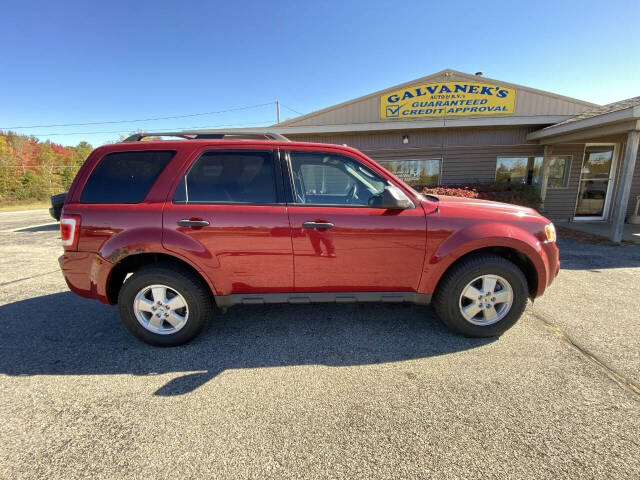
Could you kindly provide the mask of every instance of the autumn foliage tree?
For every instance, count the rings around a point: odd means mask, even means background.
[[[93,149],[87,142],[80,142],[76,147],[67,147],[47,141],[41,143],[37,138],[18,134],[13,132],[0,132],[0,202],[4,203],[27,200],[46,200],[51,195],[62,192],[67,191],[77,172]]]

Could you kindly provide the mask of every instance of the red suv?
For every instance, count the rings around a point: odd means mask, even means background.
[[[339,302],[410,302],[433,305],[440,318],[452,329],[468,336],[498,336],[513,325],[522,314],[528,298],[541,295],[560,270],[553,224],[532,209],[487,201],[421,195],[359,151],[345,146],[292,142],[279,135],[262,132],[244,135],[204,132],[180,132],[181,140],[140,141],[146,134],[134,135],[124,142],[97,148],[81,168],[66,198],[60,227],[65,253],[59,260],[69,288],[79,295],[117,306],[125,326],[144,342],[164,346],[181,345],[197,335],[211,317],[215,306],[223,309],[238,304]]]

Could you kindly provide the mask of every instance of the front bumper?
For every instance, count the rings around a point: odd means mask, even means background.
[[[107,293],[107,283],[113,264],[107,261],[95,253],[66,251],[63,255],[59,257],[59,263],[63,273],[66,283],[71,291],[83,297],[96,299],[103,303],[109,304]]]
[[[553,282],[559,273],[560,269],[559,250],[555,242],[548,243],[543,243],[544,259],[546,274],[546,282],[539,284],[538,294],[537,296],[541,295]]]

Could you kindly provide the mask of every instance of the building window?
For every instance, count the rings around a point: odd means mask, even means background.
[[[541,181],[541,174],[543,157],[498,157],[496,171],[496,182],[501,183],[517,183],[531,185],[539,185]],[[571,161],[571,156],[552,156],[550,161],[549,172],[548,188],[562,188],[567,187]]]
[[[562,188],[567,187],[568,183],[571,161],[571,156],[552,156],[549,167],[549,175],[548,188]],[[542,163],[542,159],[541,157],[540,163]]]
[[[401,160],[382,160],[378,161],[381,165],[403,181],[412,187],[418,189],[428,186],[438,185],[440,183],[441,171],[441,159],[427,159],[423,160],[417,159],[403,159]]]

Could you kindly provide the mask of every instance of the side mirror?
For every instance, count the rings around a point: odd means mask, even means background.
[[[413,203],[401,190],[394,186],[386,186],[380,194],[372,198],[369,205],[375,208],[380,208],[392,210],[400,210],[411,209],[415,207]]]

